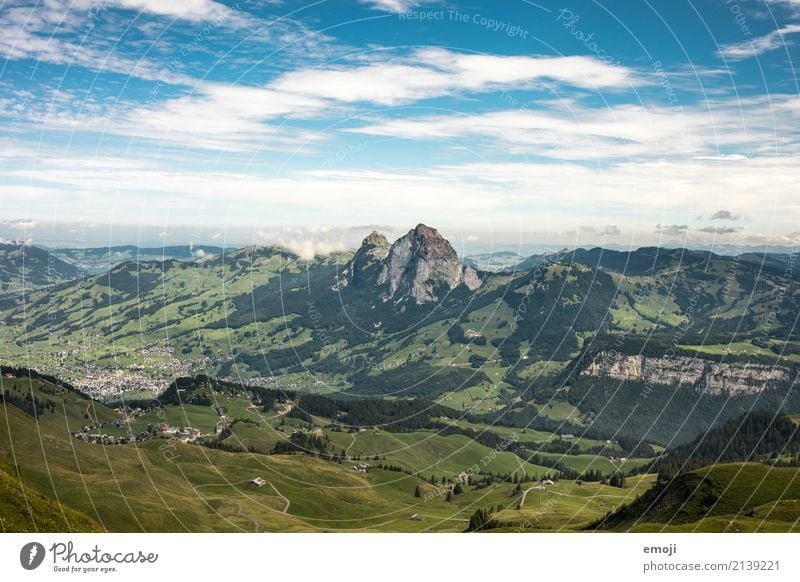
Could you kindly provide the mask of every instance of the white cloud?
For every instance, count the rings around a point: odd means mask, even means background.
[[[1,223],[5,226],[17,230],[28,230],[36,228],[38,224],[36,221],[28,219],[15,219],[11,220],[7,220]]]
[[[788,40],[784,37],[795,34],[800,33],[800,24],[788,24],[766,35],[754,38],[744,42],[725,45],[721,46],[719,50],[720,56],[733,60],[740,60],[756,56],[787,46]]]
[[[546,109],[514,109],[475,115],[436,115],[412,118],[379,120],[347,131],[378,136],[388,136],[416,140],[451,140],[474,137],[489,139],[490,150],[496,150],[496,142],[502,143],[507,151],[570,160],[590,160],[686,157],[724,162],[740,162],[747,158],[740,154],[719,154],[720,149],[736,149],[750,153],[773,153],[777,151],[795,151],[800,140],[800,102],[795,95],[774,94],[768,97],[711,101],[677,111],[669,106],[617,105],[601,109],[574,104]],[[472,140],[473,149],[479,144]]]
[[[613,67],[589,57],[518,57],[464,54],[440,49],[426,49],[401,57],[382,55],[365,64],[360,62],[344,67],[321,69],[302,69],[283,74],[262,88],[203,82],[196,85],[190,94],[145,106],[116,103],[105,114],[87,106],[86,112],[76,113],[69,101],[61,108],[53,105],[41,112],[29,111],[29,118],[46,122],[47,130],[76,132],[96,129],[102,132],[179,145],[220,150],[258,150],[311,151],[329,136],[293,127],[287,120],[314,119],[324,114],[344,115],[343,111],[367,104],[382,106],[401,105],[429,98],[492,90],[496,88],[515,89],[528,88],[537,83],[551,81],[580,87],[621,88],[637,82],[633,71],[622,67]]]
[[[421,3],[417,0],[360,0],[361,3],[369,6],[374,9],[389,12],[405,12]]]
[[[317,257],[323,257],[338,252],[346,250],[345,246],[341,243],[337,242],[315,241],[308,239],[297,240],[292,238],[291,240],[282,242],[282,246],[292,253],[298,256],[300,259],[309,261]]]
[[[742,230],[740,227],[711,227],[710,226],[697,229],[701,232],[718,235],[724,235],[736,233]]]
[[[681,225],[675,224],[669,225],[665,225],[658,224],[656,227],[656,232],[663,235],[672,236],[682,236],[686,234],[689,229],[688,225]]]
[[[710,216],[710,220],[729,220],[734,221],[739,220],[740,216],[735,214],[728,210],[717,210],[714,214]]]
[[[234,10],[218,2],[211,0],[112,0],[110,4],[125,8],[161,16],[165,16],[193,22],[222,21],[233,18],[238,19],[242,16],[236,16]],[[89,2],[90,6],[98,2]]]
[[[404,58],[380,57],[370,63],[324,69],[306,69],[286,73],[274,82],[269,88],[285,93],[318,97],[343,103],[365,102],[390,106],[465,92],[480,92],[495,88],[524,89],[549,81],[587,89],[619,89],[631,87],[642,82],[631,68],[609,65],[598,59],[581,56],[512,56],[467,54],[441,49],[421,49]]]

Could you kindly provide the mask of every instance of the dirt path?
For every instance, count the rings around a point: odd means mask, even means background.
[[[269,481],[266,481],[279,497],[285,501],[285,505],[281,513],[287,513],[291,503],[289,499],[282,494],[274,485],[274,484]]]
[[[262,531],[260,522],[250,515],[245,512],[242,504],[238,499],[221,497],[222,504],[229,503],[234,504],[235,510],[235,516],[247,519],[253,526],[253,531],[258,534]],[[236,486],[248,484],[251,481],[247,480],[242,482],[209,483],[191,486],[196,495],[205,501],[207,499],[198,489],[209,486],[218,487]],[[271,481],[266,481],[280,499],[285,502],[283,509],[279,510],[267,507],[268,509],[282,513],[287,514],[291,503],[291,501],[278,490]]]
[[[345,449],[345,453],[348,458],[350,458],[349,453],[349,451],[353,446],[356,442],[356,438],[358,434],[359,433],[352,433],[351,438],[352,436],[352,441],[350,445]]]
[[[520,500],[519,507],[520,509],[523,508],[525,502],[528,494],[531,490],[545,490],[547,489],[543,486],[536,486],[528,488],[524,491]]]

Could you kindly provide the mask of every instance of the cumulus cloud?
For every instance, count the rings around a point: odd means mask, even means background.
[[[766,35],[754,38],[745,42],[723,45],[719,51],[720,56],[733,60],[740,60],[755,56],[787,46],[789,43],[785,37],[795,34],[800,33],[800,24],[789,24],[778,29]]]
[[[439,114],[400,118],[376,118],[362,126],[351,128],[346,131],[377,136],[446,142],[458,139],[470,139],[471,149],[486,144],[494,150],[499,143],[510,151],[563,160],[601,160],[642,158],[661,159],[678,156],[699,161],[734,162],[741,167],[750,159],[739,154],[721,156],[717,153],[720,148],[747,150],[755,155],[771,153],[768,149],[777,140],[785,148],[797,144],[800,115],[796,94],[774,94],[770,96],[711,100],[692,106],[686,105],[678,115],[673,107],[638,104],[621,104],[598,108],[589,105],[573,104],[567,109],[555,104],[534,108],[510,109],[474,114]]]
[[[664,225],[658,224],[656,227],[656,232],[663,235],[672,236],[678,236],[685,235],[689,229],[688,225],[680,225],[676,224],[668,225]]]
[[[13,229],[22,230],[27,230],[31,229],[36,228],[38,224],[36,221],[28,219],[14,219],[1,222],[3,225]]]
[[[285,249],[294,254],[303,260],[310,261],[317,257],[324,257],[335,253],[345,251],[344,245],[338,242],[315,241],[308,239],[299,240],[293,239],[288,241],[284,241],[282,245]]]
[[[727,220],[734,221],[739,220],[740,216],[735,214],[728,210],[720,210],[711,215],[710,220]]]
[[[710,227],[704,227],[699,229],[700,233],[701,232],[712,234],[719,235],[731,234],[739,232],[742,228],[732,227]]]
[[[618,226],[614,225],[604,225],[599,234],[606,236],[616,236],[621,234],[621,231]]]
[[[360,0],[361,4],[364,4],[376,10],[391,12],[405,12],[421,3],[417,0]]]

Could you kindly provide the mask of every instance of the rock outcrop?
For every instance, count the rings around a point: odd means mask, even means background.
[[[384,235],[373,230],[363,241],[361,245],[338,278],[333,290],[339,290],[348,286],[365,286],[375,282],[383,267],[383,262],[389,253],[390,244]]]
[[[386,238],[375,231],[367,237],[341,274],[334,288],[338,290],[350,286],[364,287],[372,283],[384,301],[392,300],[397,303],[409,300],[422,304],[439,300],[444,292],[450,291],[463,284],[472,291],[482,285],[478,274],[471,266],[464,267],[452,246],[437,230],[420,223],[390,246]]]
[[[477,274],[471,267],[464,267],[451,244],[434,229],[420,223],[392,245],[384,263],[384,268],[379,277],[378,284],[389,286],[383,298],[397,301],[411,299],[419,304],[439,300],[439,289],[452,290],[463,283],[472,290],[476,289],[480,284]]]
[[[596,377],[608,377],[618,380],[640,381],[653,385],[690,386],[710,394],[747,394],[760,392],[768,388],[791,381],[792,371],[788,366],[770,365],[751,362],[720,362],[697,357],[677,356],[660,358],[641,355],[600,352],[586,368],[582,371],[580,375]]]

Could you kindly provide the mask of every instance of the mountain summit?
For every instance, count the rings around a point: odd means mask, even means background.
[[[373,230],[362,242],[360,247],[348,263],[338,278],[333,290],[340,290],[346,286],[359,287],[364,287],[377,280],[390,249],[390,244],[384,235]]]
[[[386,237],[374,231],[367,237],[343,271],[337,284],[337,289],[350,286],[363,288],[368,282],[382,289],[381,298],[385,301],[392,300],[397,303],[411,299],[418,304],[440,300],[438,290],[449,291],[463,284],[471,290],[477,289],[482,283],[473,267],[464,267],[452,246],[436,229],[420,224],[389,246]]]

